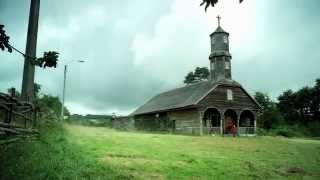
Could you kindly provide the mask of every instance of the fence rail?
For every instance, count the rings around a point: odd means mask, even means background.
[[[11,94],[0,93],[0,134],[16,134],[35,133],[38,131],[32,128],[34,128],[35,127],[37,118],[37,109],[33,104],[29,102],[21,101],[17,98],[15,96],[15,89],[11,89]]]

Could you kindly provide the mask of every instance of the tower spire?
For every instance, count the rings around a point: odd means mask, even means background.
[[[218,21],[218,25],[220,28],[220,19],[221,19],[220,15],[217,16]]]

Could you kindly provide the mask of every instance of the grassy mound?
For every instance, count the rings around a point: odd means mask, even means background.
[[[56,179],[89,179],[93,177],[104,179],[127,179],[127,177],[116,172],[99,162],[91,158],[82,152],[80,147],[72,142],[67,131],[62,124],[56,123],[46,123],[48,124],[42,125],[39,139],[30,139],[26,138],[25,140],[5,146],[0,146],[0,179],[6,179],[10,180],[17,179],[31,180]]]

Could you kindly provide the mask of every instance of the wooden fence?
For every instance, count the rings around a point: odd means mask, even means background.
[[[0,93],[0,134],[9,135],[18,135],[32,133],[36,133],[38,132],[35,128],[37,120],[37,109],[33,104],[29,102],[21,101],[17,98],[15,96],[15,91],[16,90],[12,89],[10,94]]]

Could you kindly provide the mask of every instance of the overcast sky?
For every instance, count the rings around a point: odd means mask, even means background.
[[[289,89],[295,90],[303,86],[312,85],[315,79],[320,77],[320,45],[319,41],[320,27],[320,0],[314,0],[245,0],[242,4],[238,4],[238,0],[224,0],[214,8],[209,8],[206,14],[203,7],[199,7],[200,0],[67,0],[41,0],[37,55],[41,56],[44,51],[54,50],[60,53],[58,69],[36,69],[36,82],[42,85],[42,92],[61,97],[62,92],[63,70],[63,65],[72,60],[85,60],[85,63],[70,63],[68,72],[66,105],[73,113],[86,114],[90,113],[99,114],[109,114],[113,112],[119,114],[126,115],[158,93],[181,86],[185,75],[197,66],[208,66],[208,59],[210,48],[209,34],[213,32],[217,26],[216,15],[222,16],[222,27],[230,33],[230,49],[233,57],[232,61],[233,79],[239,82],[252,94],[256,91],[265,92],[275,99],[283,91]],[[16,47],[24,51],[26,42],[27,24],[30,4],[29,0],[0,0],[0,24],[4,24],[12,44]],[[21,88],[23,65],[23,59],[21,55],[13,53],[0,52],[0,91],[5,91],[10,87]]]

